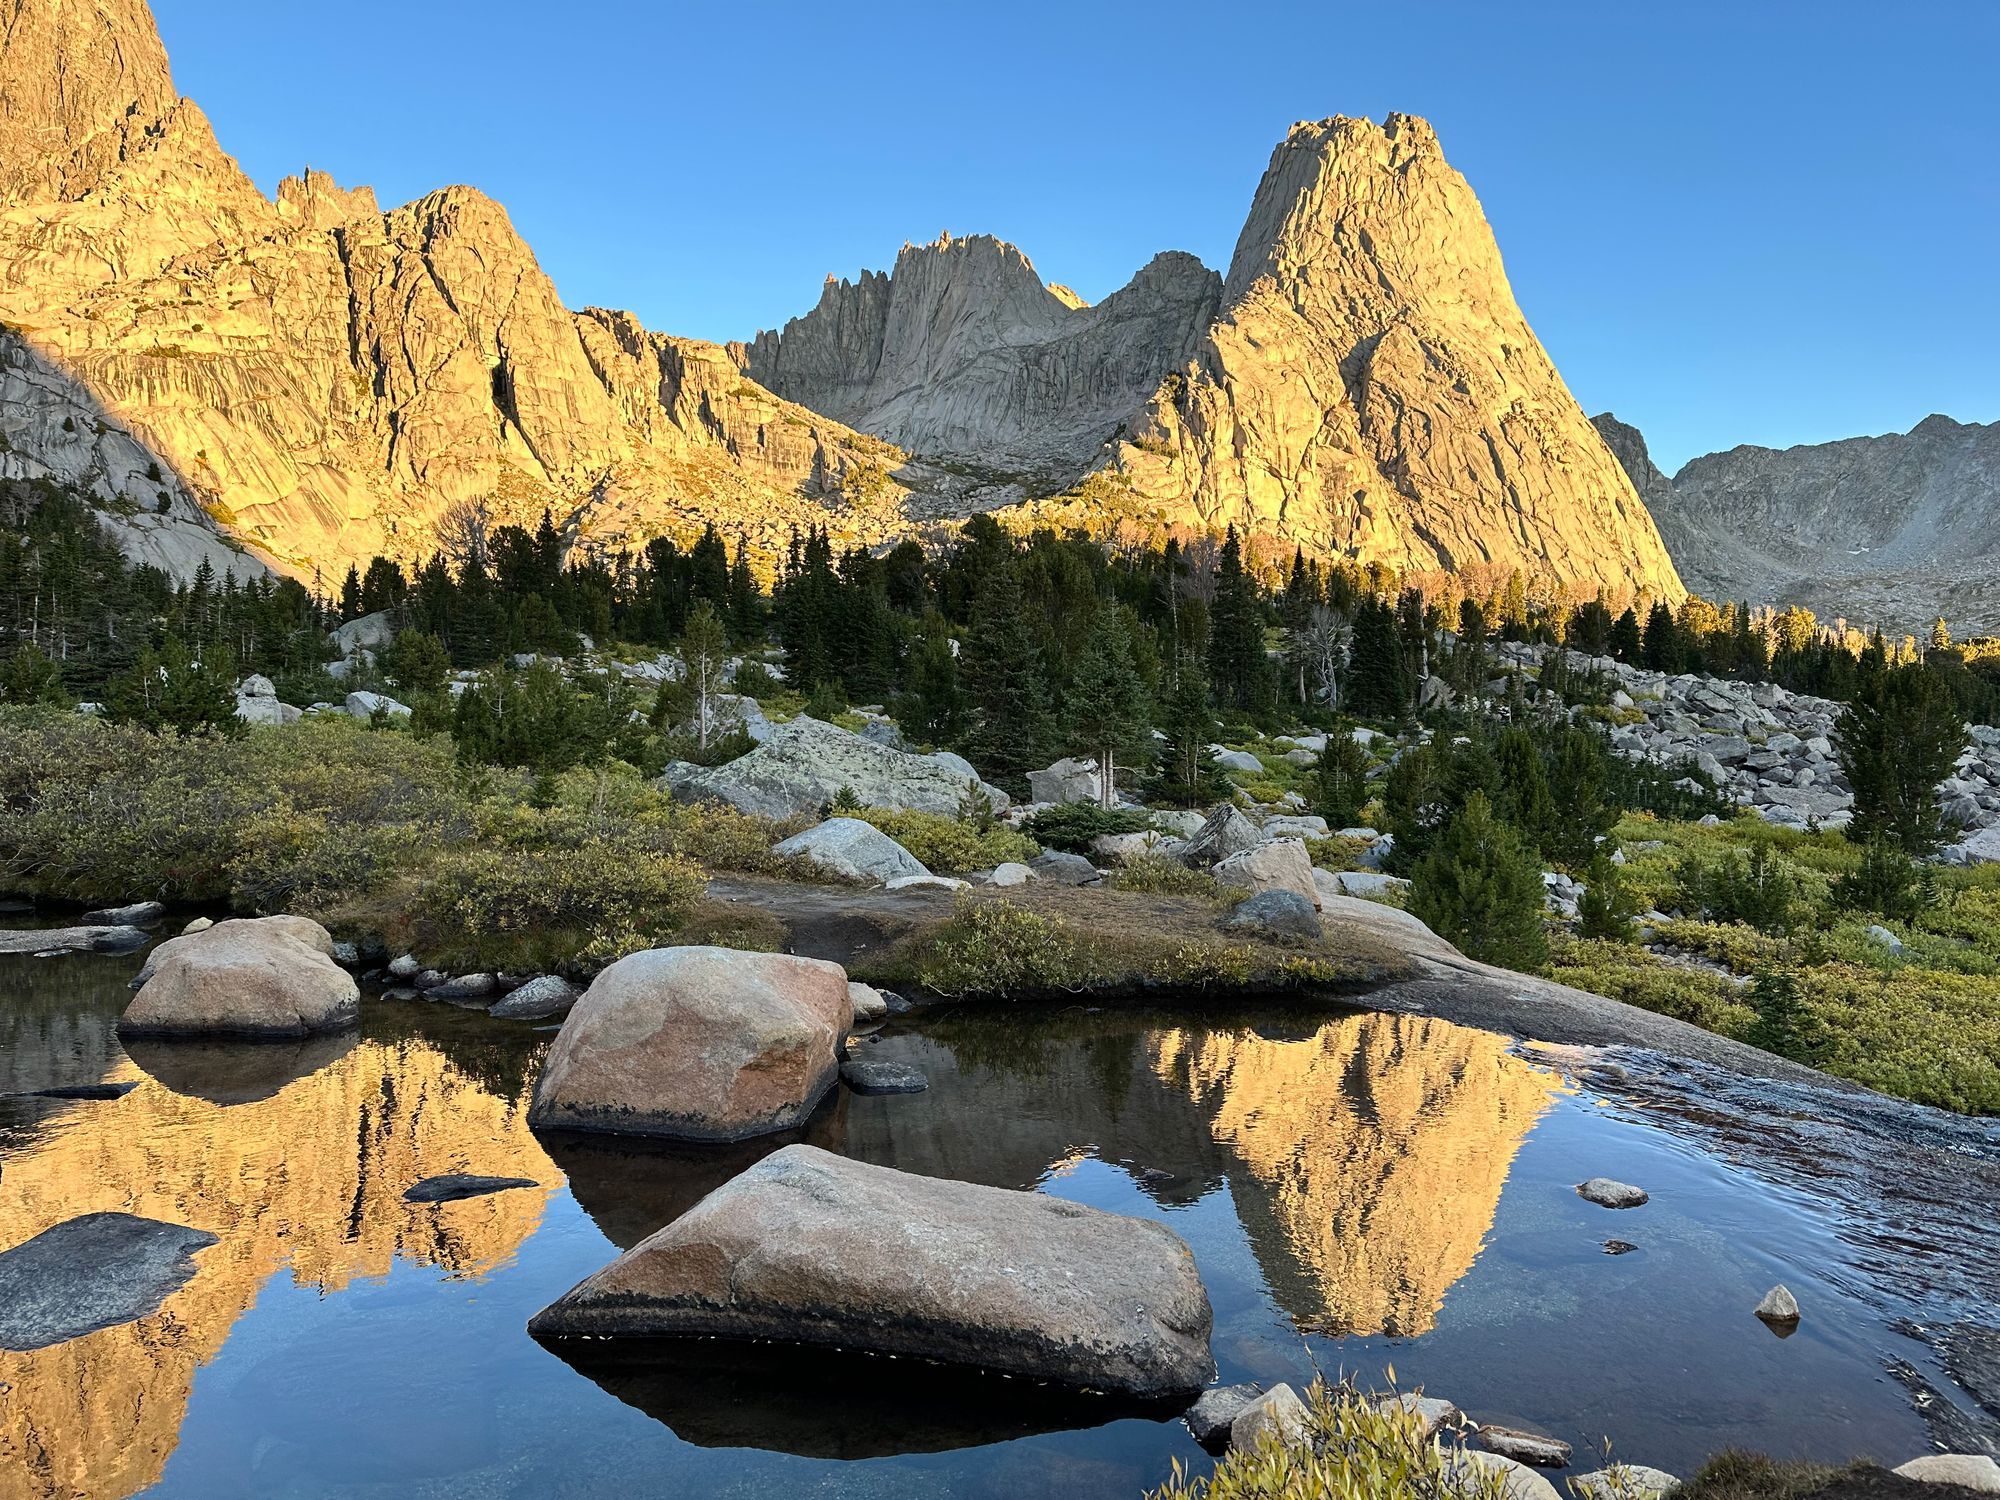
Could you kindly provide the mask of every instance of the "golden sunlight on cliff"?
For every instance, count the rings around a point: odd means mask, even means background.
[[[1256,1247],[1277,1298],[1300,1323],[1328,1334],[1419,1336],[1432,1326],[1446,1292],[1468,1271],[1481,1250],[1515,1153],[1561,1084],[1557,1076],[1513,1056],[1501,1037],[1419,1017],[1368,1015],[1335,1020],[1304,1040],[1274,1039],[1249,1032],[1167,1032],[1158,1045],[1157,1072],[1214,1111],[1211,1128],[1248,1169],[1231,1180],[1239,1214],[1256,1244],[1262,1224],[1282,1235],[1283,1244]]]
[[[51,1118],[21,1152],[6,1159],[0,1245],[12,1246],[63,1220],[88,1212],[119,1210],[210,1230],[221,1242],[197,1254],[198,1273],[151,1317],[29,1354],[0,1353],[0,1499],[126,1496],[157,1481],[175,1444],[197,1368],[213,1356],[269,1278],[288,1266],[295,1281],[332,1293],[358,1277],[384,1276],[399,1257],[461,1276],[480,1276],[510,1256],[537,1226],[558,1173],[526,1129],[523,1098],[500,1098],[433,1048],[417,1042],[362,1042],[319,1070],[262,1098],[224,1105],[173,1091],[123,1059],[108,1076],[144,1080],[122,1101],[79,1105]],[[460,1171],[524,1176],[549,1185],[429,1207],[403,1202],[404,1189],[425,1176]]]

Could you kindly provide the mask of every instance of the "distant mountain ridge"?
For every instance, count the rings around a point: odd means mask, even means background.
[[[1696,458],[1669,479],[1654,466],[1638,431],[1608,413],[1592,419],[1646,502],[1690,588],[1711,597],[1808,606],[1821,616],[1899,631],[1920,631],[1942,613],[1964,632],[2000,630],[2000,424],[1966,424],[1941,415],[1928,416],[1908,432],[1775,449],[1746,445]]]

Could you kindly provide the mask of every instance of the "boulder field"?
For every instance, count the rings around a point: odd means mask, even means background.
[[[1213,1314],[1190,1251],[1177,1235],[1159,1223],[1112,1214],[1045,1195],[922,1177],[793,1144],[760,1161],[534,1316],[528,1330],[538,1338],[699,1337],[777,1340],[922,1359],[1139,1399],[1195,1393],[1214,1371],[1208,1344]]]
[[[840,966],[819,960],[710,947],[683,947],[634,953],[605,968],[571,1009],[543,1065],[529,1109],[536,1127],[731,1142],[801,1125],[837,1079],[839,1042],[854,1020],[847,979]]]
[[[123,1036],[230,1036],[250,1038],[293,1038],[352,1025],[358,1017],[359,993],[355,980],[332,960],[333,940],[321,925],[300,916],[226,920],[161,943],[149,956],[138,977],[138,992],[117,1024]]]

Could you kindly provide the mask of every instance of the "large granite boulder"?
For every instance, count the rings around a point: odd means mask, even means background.
[[[1210,1305],[1187,1245],[1162,1224],[1108,1213],[1048,1196],[918,1176],[793,1144],[757,1163],[533,1317],[528,1330],[537,1337],[712,1337],[777,1340],[918,1358],[1136,1398],[1154,1398],[1198,1390],[1212,1374]]]
[[[778,844],[773,852],[782,857],[801,858],[823,870],[846,879],[863,880],[885,885],[897,880],[930,875],[926,867],[896,841],[862,819],[839,817],[827,820]]]
[[[542,1066],[532,1098],[529,1121],[539,1127],[711,1141],[736,1141],[801,1125],[837,1079],[839,1041],[853,1021],[847,981],[840,966],[818,960],[709,947],[683,947],[634,953],[605,968],[571,1009]]]
[[[1101,798],[1101,774],[1097,760],[1086,758],[1070,758],[1057,761],[1046,769],[1027,773],[1031,798],[1036,803],[1061,804],[1079,802],[1097,803]]]
[[[748,813],[779,819],[822,810],[846,789],[863,805],[956,815],[970,790],[977,788],[998,811],[1008,806],[1008,796],[998,788],[971,779],[939,760],[881,745],[833,725],[803,715],[777,728],[761,745],[737,759],[715,767],[681,767],[669,782],[674,795],[684,801],[720,800]]]
[[[359,991],[354,979],[333,960],[331,936],[317,923],[298,916],[224,920],[204,930],[169,939],[151,952],[139,976],[138,991],[117,1025],[121,1036],[236,1036],[254,1038],[291,1038],[348,1027],[359,1017]]]
[[[1316,909],[1321,903],[1313,864],[1303,842],[1297,839],[1279,839],[1261,844],[1217,862],[1211,872],[1219,884],[1257,894],[1280,890],[1293,892]]]
[[[1205,867],[1254,847],[1263,840],[1264,835],[1253,822],[1232,804],[1222,804],[1214,809],[1196,832],[1189,837],[1179,856],[1187,865]]]

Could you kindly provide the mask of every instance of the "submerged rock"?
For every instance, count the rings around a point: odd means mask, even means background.
[[[97,909],[85,912],[81,920],[84,925],[111,925],[138,926],[156,922],[166,915],[166,907],[160,901],[143,901],[121,906]]]
[[[43,956],[69,952],[128,953],[144,946],[150,939],[142,929],[128,925],[93,925],[62,928],[19,931],[0,931],[0,955],[24,955]]]
[[[204,931],[172,938],[155,949],[141,973],[143,983],[117,1025],[120,1035],[294,1037],[351,1026],[358,1017],[359,990],[353,978],[331,960],[332,940],[320,924],[296,916],[225,920]]]
[[[511,1189],[536,1187],[540,1185],[533,1179],[517,1177],[485,1176],[470,1174],[441,1174],[423,1179],[408,1189],[403,1196],[406,1201],[414,1203],[440,1203],[480,1196]]]
[[[1039,1194],[922,1177],[792,1144],[755,1164],[535,1316],[528,1329],[537,1338],[678,1336],[779,1340],[912,1357],[1137,1398],[1163,1397],[1198,1389],[1211,1374],[1209,1302],[1186,1244],[1162,1224],[1112,1214]]]
[[[1641,1206],[1649,1201],[1649,1194],[1642,1189],[1607,1178],[1597,1177],[1577,1185],[1576,1192],[1589,1202],[1611,1209],[1627,1209]]]
[[[217,1236],[206,1231],[118,1212],[86,1214],[58,1224],[20,1245],[0,1253],[0,1348],[20,1352],[32,1351],[150,1315],[198,1270],[191,1255],[218,1242]]]
[[[839,966],[818,960],[710,947],[685,947],[633,953],[604,969],[572,1008],[543,1064],[530,1107],[529,1122],[538,1127],[647,1135],[705,1141],[735,1141],[800,1125],[833,1084],[837,1074],[836,1047],[853,1020],[845,975]]]
[[[840,1077],[855,1092],[865,1094],[893,1094],[922,1092],[928,1088],[928,1078],[920,1069],[896,1062],[855,1059],[841,1064]]]
[[[492,1007],[489,1014],[498,1019],[538,1020],[566,1014],[575,1004],[579,992],[569,982],[557,976],[540,976],[519,986]]]
[[[119,1099],[139,1085],[135,1079],[121,1082],[102,1082],[62,1085],[30,1091],[26,1096],[57,1100],[102,1101]]]
[[[1237,1416],[1264,1395],[1264,1387],[1254,1382],[1210,1388],[1184,1413],[1183,1421],[1198,1444],[1212,1453],[1219,1452],[1228,1445],[1232,1425]]]
[[[1567,1465],[1572,1454],[1571,1445],[1549,1436],[1493,1424],[1485,1424],[1478,1427],[1476,1435],[1480,1444],[1489,1451],[1520,1462],[1541,1467],[1559,1468]]]

